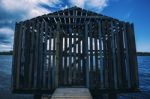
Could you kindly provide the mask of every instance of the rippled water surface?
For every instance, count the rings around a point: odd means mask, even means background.
[[[11,76],[12,60],[12,56],[10,55],[0,55],[0,93],[3,91],[10,91],[11,83]],[[138,56],[138,62],[139,74],[140,88],[142,91],[146,91],[148,94],[150,91],[150,56]],[[0,99],[1,99],[1,95],[0,95]],[[143,98],[138,98],[141,99]]]

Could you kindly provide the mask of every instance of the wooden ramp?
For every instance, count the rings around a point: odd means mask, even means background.
[[[92,97],[88,89],[86,88],[57,88],[53,94],[51,99],[92,99]]]

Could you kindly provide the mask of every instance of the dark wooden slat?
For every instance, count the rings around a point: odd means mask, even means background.
[[[35,43],[35,52],[34,50],[35,54],[35,59],[34,72],[34,88],[37,88],[38,76],[38,63],[39,49],[39,34],[40,30],[39,26],[40,28],[39,23],[40,22],[36,21],[37,23],[35,28],[36,30],[35,36],[36,40]]]
[[[30,59],[29,70],[29,88],[33,88],[33,82],[34,78],[33,80],[34,76],[34,50],[35,46],[34,48],[35,38],[34,27],[34,23],[32,20],[31,23],[32,28],[30,30],[30,35],[31,37],[30,36],[31,40],[30,55]]]
[[[139,80],[138,71],[138,66],[137,62],[138,64],[137,60],[136,49],[136,44],[134,43],[136,43],[135,39],[134,26],[135,25],[131,24],[131,32],[132,38],[132,42],[133,46],[132,44],[133,49],[132,47],[133,51],[132,49],[133,55],[134,69],[133,67],[134,71],[134,89],[138,88],[139,84]]]
[[[88,24],[85,24],[85,39],[84,37],[85,41],[84,42],[85,46],[84,44],[85,48],[84,51],[85,51],[84,55],[85,54],[84,58],[85,60],[85,64],[86,68],[85,66],[86,72],[86,85],[88,89],[89,87],[89,64],[88,60],[89,62],[88,49]]]
[[[112,45],[112,51],[113,65],[113,70],[114,74],[113,72],[114,76],[114,81],[113,79],[114,83],[114,87],[116,90],[118,86],[116,85],[118,85],[117,78],[117,66],[115,65],[117,65],[116,61],[117,63],[116,56],[116,45],[115,40],[116,32],[114,32],[114,30],[115,22],[113,21],[111,21],[111,31],[112,39],[111,38]]]
[[[69,84],[73,83],[72,82],[72,69],[71,62],[72,64],[71,60],[72,62],[71,58],[73,58],[69,55],[69,66],[68,65],[69,69],[69,73],[68,77],[69,75],[68,81],[69,79]],[[71,37],[72,33],[71,26],[68,27],[69,31],[68,29],[69,33],[69,34]],[[70,36],[69,40],[69,48],[70,46],[71,48],[72,40],[72,39]],[[73,51],[70,51],[73,49],[70,48],[69,50],[69,54]]]
[[[60,38],[60,34],[59,29],[60,31],[60,26],[58,22],[57,27],[56,40],[56,60],[55,73],[55,87],[56,89],[59,85],[59,75],[60,77],[59,73],[60,71],[59,70],[61,63],[60,61],[61,57],[60,53],[61,49],[60,51],[60,43],[61,45],[60,41],[61,43]]]
[[[92,31],[92,23],[89,24],[90,34],[90,85],[92,89],[94,81],[93,78],[93,69],[94,71],[93,66],[93,54],[94,56],[93,51],[94,51],[93,48],[92,35],[93,35],[91,31]]]
[[[22,41],[24,40],[22,36],[23,36],[23,25],[21,22],[20,26],[20,30],[18,36],[19,34],[19,40],[20,42],[18,44],[18,49],[17,47],[18,51],[17,50],[18,57],[17,64],[17,68],[16,73],[17,71],[17,75],[16,80],[17,78],[16,84],[16,88],[19,89],[20,85],[20,74],[21,60],[21,54],[22,50],[21,52]]]
[[[68,63],[66,53],[65,51],[64,60],[64,82],[65,80],[64,84],[67,84],[68,80],[66,79],[68,78],[67,73],[68,72],[67,69],[67,61]],[[65,46],[64,44],[65,48],[66,51],[67,48],[67,43],[68,45],[67,38],[65,38]]]
[[[47,86],[46,87],[47,83],[46,85],[47,76],[46,78],[48,69],[47,67],[48,67],[47,63],[48,65],[47,60],[47,56],[49,55],[46,54],[47,50],[48,40],[48,26],[47,22],[43,21],[44,23],[43,22],[44,26],[44,30],[43,28],[45,35],[44,33],[44,38],[43,49],[44,47],[43,53],[44,57],[43,55],[44,58],[43,63],[43,86],[42,84],[43,88],[46,88]]]
[[[117,47],[116,51],[117,55],[117,67],[118,81],[118,88],[122,87],[121,86],[122,81],[121,78],[122,80],[121,75],[121,66],[120,68],[121,64],[120,61],[121,63],[120,58],[121,60],[120,51],[120,39],[117,27],[118,27],[117,23],[119,22],[114,23],[116,24],[116,28],[115,26],[116,32],[116,43]]]
[[[19,34],[20,31],[20,27],[21,25],[18,24],[18,23],[16,23],[15,28],[14,39],[13,50],[14,50],[13,54],[13,58],[12,67],[13,67],[12,72],[12,85],[11,85],[14,90],[16,88],[17,80],[17,72],[16,71],[18,67],[17,62],[19,55],[18,57],[18,52],[19,42],[17,41],[19,37],[20,32]]]
[[[103,52],[102,47],[102,21],[99,21],[98,23],[98,27],[99,41],[99,48],[100,54],[99,52],[100,56],[100,87],[103,88],[104,86],[103,72],[104,67],[103,64],[103,57],[102,50]]]
[[[106,33],[104,32],[106,32],[105,28],[106,22],[106,20],[103,20],[102,23],[102,30],[103,44],[103,48],[104,52],[102,53],[104,53],[103,58],[103,62],[104,70],[103,74],[104,84],[104,88],[108,88],[108,81],[107,68],[107,55],[106,50],[107,52],[106,45],[106,36],[105,38]]]
[[[51,27],[49,27],[49,55],[48,53],[49,57],[48,70],[48,89],[51,89],[52,87],[52,78],[51,80],[52,76],[51,77],[52,73],[50,72],[52,72],[51,68],[52,70],[52,60],[51,55],[52,57],[51,52],[51,47],[52,49],[51,45],[52,47],[51,36]]]

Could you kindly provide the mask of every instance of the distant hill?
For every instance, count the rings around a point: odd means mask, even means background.
[[[0,55],[12,55],[13,53],[13,51],[8,51],[10,52],[0,52]]]
[[[150,56],[150,52],[137,52],[137,56]]]

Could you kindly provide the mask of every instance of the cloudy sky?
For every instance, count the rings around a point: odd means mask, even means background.
[[[12,50],[14,32],[15,24],[15,22],[20,22],[18,21],[29,19],[34,17],[37,16],[53,12],[62,9],[74,6],[76,5],[76,6],[80,7],[100,13],[115,18],[119,19],[123,21],[129,21],[134,23],[135,27],[135,33],[136,39],[137,51],[145,51],[150,52],[150,4],[150,0],[0,0],[0,51],[7,51]]]

